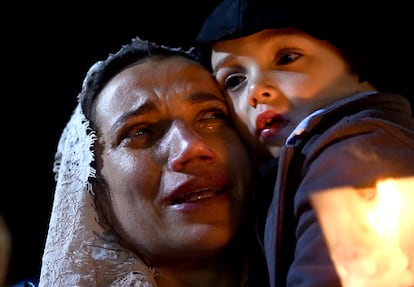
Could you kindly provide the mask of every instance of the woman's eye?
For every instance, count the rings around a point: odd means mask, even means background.
[[[136,130],[136,132],[132,135],[135,136],[139,137],[142,136],[149,135],[153,134],[153,131],[150,129],[146,127],[140,127],[140,128]]]
[[[157,133],[155,127],[151,126],[152,125],[148,126],[147,125],[143,126],[139,125],[141,126],[133,127],[129,128],[127,132],[122,136],[122,141],[124,146],[125,145],[137,148],[139,147],[142,148],[146,147],[153,143],[157,138]]]
[[[221,127],[226,126],[227,126],[232,123],[231,122],[230,117],[225,108],[215,108],[204,111],[201,115],[201,116],[197,122],[198,126],[200,132],[204,131],[213,132],[218,131]]]
[[[246,76],[242,74],[231,74],[225,78],[223,85],[223,87],[225,90],[229,89],[233,89],[241,84],[246,81]]]
[[[297,60],[301,55],[301,54],[293,52],[287,52],[289,53],[284,53],[284,54],[278,57],[276,64],[279,65],[286,65],[291,63]]]
[[[205,113],[204,118],[205,119],[210,120],[208,119],[216,120],[214,119],[223,120],[228,120],[229,118],[228,114],[224,111],[222,109],[216,108],[211,110],[210,110]]]

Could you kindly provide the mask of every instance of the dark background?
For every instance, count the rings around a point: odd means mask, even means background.
[[[135,36],[174,46],[189,47],[199,28],[202,20],[219,0],[197,0],[189,3],[185,1],[151,1],[139,8],[140,2],[130,3],[116,2],[98,6],[59,2],[55,4],[26,4],[18,2],[19,7],[3,8],[4,16],[9,15],[8,20],[2,19],[2,70],[3,74],[2,109],[3,190],[1,194],[1,212],[5,217],[12,235],[13,245],[8,282],[13,283],[20,279],[39,275],[43,244],[46,237],[47,227],[54,189],[54,182],[52,170],[53,159],[60,133],[76,104],[76,97],[85,73],[94,62],[103,58],[109,53],[117,51],[121,45],[128,42]],[[409,46],[412,36],[412,17],[409,13],[408,5],[393,1],[381,7],[377,5],[361,11],[361,3],[350,8],[343,25],[358,18],[354,15],[370,14],[360,19],[368,28],[367,38],[375,49],[372,54],[384,72],[384,79],[391,82],[402,92],[408,94],[408,89],[413,77],[413,51]],[[343,13],[342,9],[331,8],[327,13]]]

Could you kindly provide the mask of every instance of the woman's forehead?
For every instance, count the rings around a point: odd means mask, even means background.
[[[184,62],[180,59],[171,59],[174,61],[149,61],[128,67],[109,81],[99,95],[96,104],[98,122],[106,121],[110,122],[129,113],[134,113],[141,111],[144,113],[173,113],[180,110],[184,113],[183,108],[214,101],[224,103],[224,99],[216,83],[209,73],[201,66],[185,59]]]
[[[156,59],[143,62],[137,63],[125,69],[112,78],[102,90],[101,94],[108,94],[119,101],[121,97],[125,97],[125,100],[131,100],[127,97],[131,95],[135,101],[140,97],[147,97],[156,96],[162,101],[171,99],[176,100],[176,94],[197,92],[199,90],[217,94],[220,93],[217,85],[209,72],[197,63],[181,57],[171,57],[160,60]]]

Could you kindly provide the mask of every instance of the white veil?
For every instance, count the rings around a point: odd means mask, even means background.
[[[99,217],[94,204],[94,192],[88,179],[95,176],[95,171],[91,164],[94,158],[93,145],[96,137],[94,132],[89,128],[89,124],[78,104],[64,130],[59,141],[55,159],[54,171],[56,178],[56,186],[54,199],[42,262],[39,287],[80,287],[89,286],[104,287],[109,286],[118,287],[122,286],[141,287],[156,287],[154,272],[139,259],[133,252],[122,247],[116,239],[111,230],[101,225]]]

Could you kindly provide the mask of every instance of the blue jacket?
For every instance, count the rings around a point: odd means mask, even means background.
[[[330,258],[316,215],[310,204],[309,194],[319,190],[348,185],[359,187],[374,186],[378,178],[414,176],[414,120],[411,114],[410,104],[407,99],[399,95],[374,93],[356,95],[325,108],[323,112],[310,119],[304,131],[283,148],[277,161],[277,174],[271,202],[264,223],[264,245],[269,272],[270,286],[275,287],[326,287],[342,286]],[[275,173],[275,168],[270,167],[264,172],[270,174]]]

